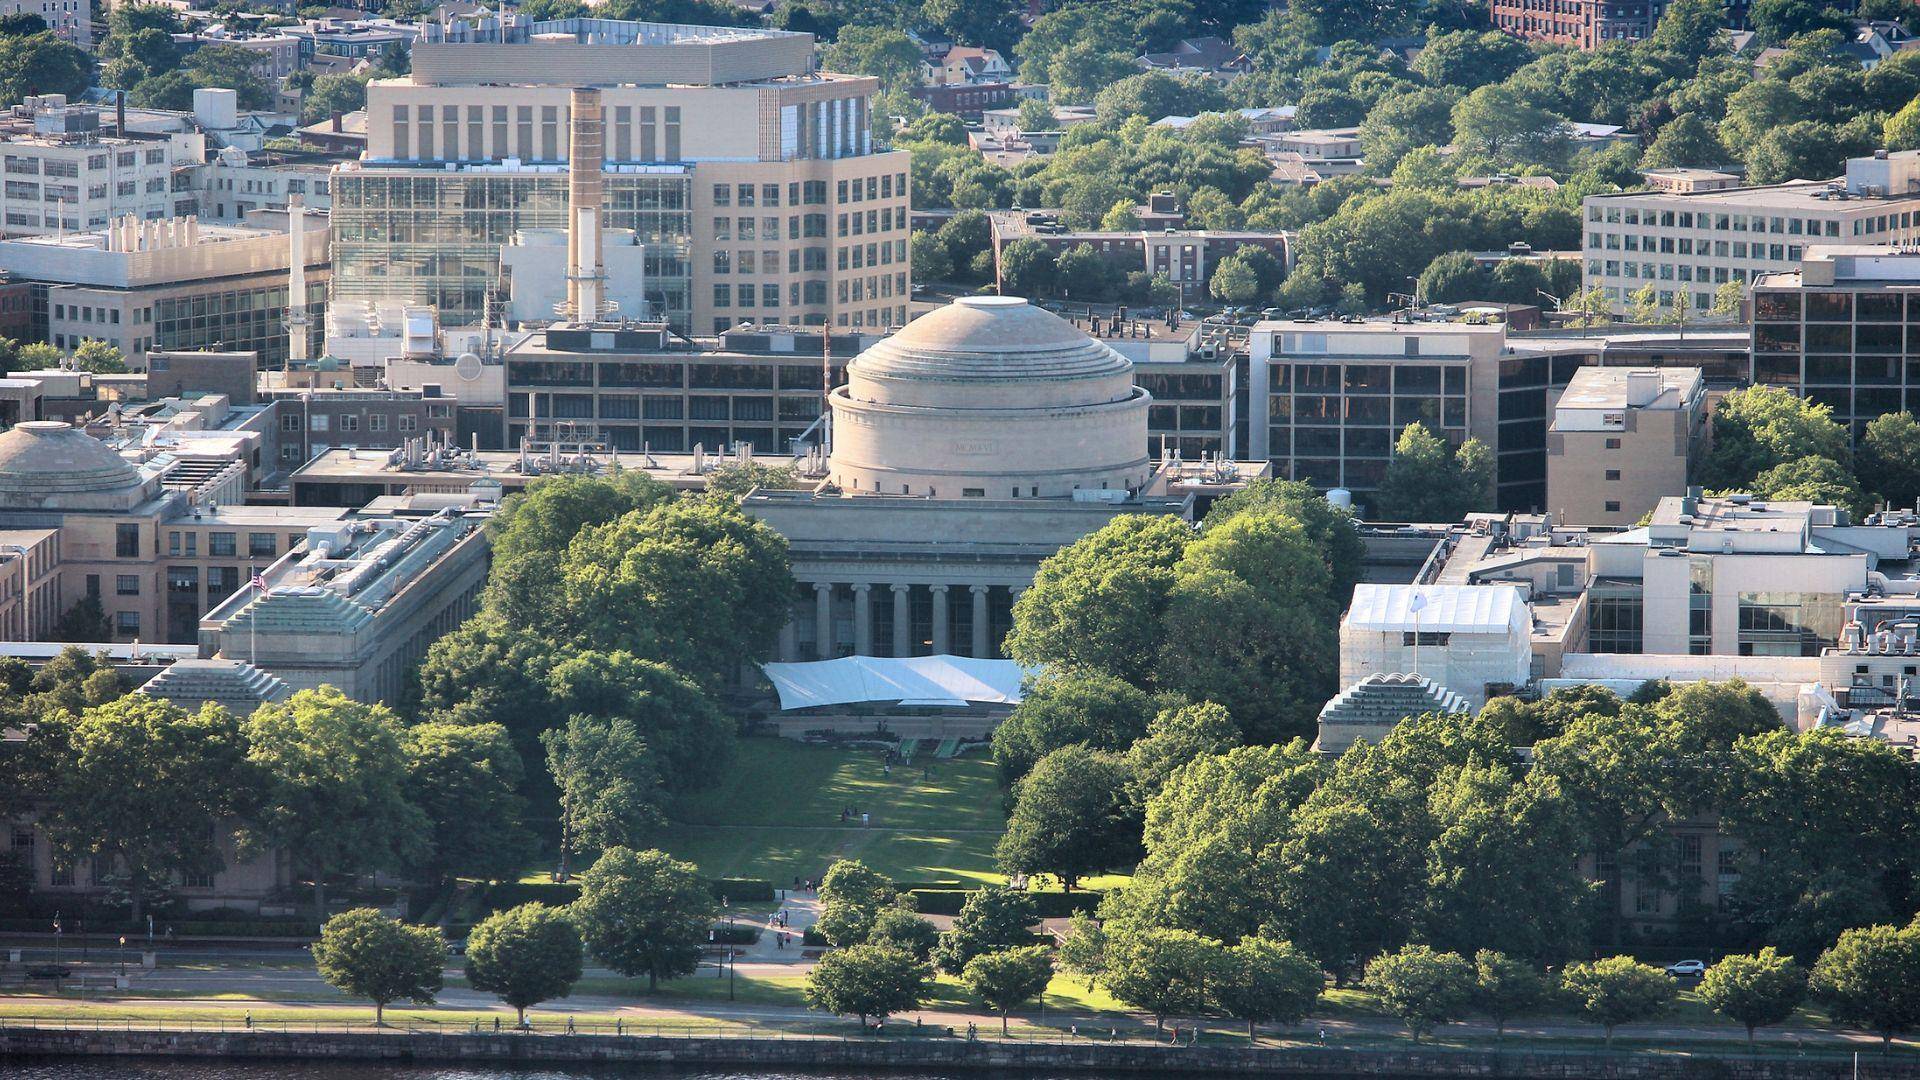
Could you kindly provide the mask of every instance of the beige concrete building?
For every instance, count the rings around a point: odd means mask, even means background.
[[[599,90],[604,229],[643,249],[636,262],[646,311],[623,310],[622,315],[662,318],[683,333],[715,334],[740,323],[882,327],[904,324],[909,292],[907,154],[882,150],[873,140],[870,107],[877,80],[815,72],[810,34],[568,18],[510,29],[507,41],[449,38],[415,45],[411,75],[369,85],[367,152],[335,173],[333,222],[339,298],[403,298],[435,305],[448,326],[479,321],[500,288],[502,247],[537,230],[567,229],[572,91],[585,86]],[[539,244],[525,244],[520,256],[538,262]]]
[[[102,109],[68,104],[60,95],[30,98],[21,108],[17,130],[0,141],[0,236],[27,236],[101,228],[116,218],[129,215],[143,219],[169,218],[197,213],[197,194],[191,190],[192,172],[205,160],[206,136],[197,130],[150,134],[136,131],[109,134],[103,131]]]
[[[1796,269],[1808,245],[1819,243],[1869,244],[1912,243],[1920,233],[1920,151],[1908,150],[1848,160],[1845,176],[1829,181],[1803,181],[1756,187],[1690,187],[1686,189],[1587,196],[1585,200],[1585,285],[1602,288],[1618,310],[1631,294],[1651,284],[1661,305],[1670,305],[1676,295],[1686,296],[1693,311],[1706,312],[1717,288],[1730,281],[1750,281],[1761,274]]]
[[[1654,508],[1661,498],[1686,492],[1690,468],[1700,449],[1705,427],[1707,393],[1700,368],[1585,368],[1577,373],[1557,401],[1547,439],[1547,508],[1559,522],[1581,525],[1631,526]]]

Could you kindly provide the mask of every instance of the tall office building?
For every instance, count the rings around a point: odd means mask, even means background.
[[[713,334],[743,323],[883,327],[904,324],[908,294],[908,154],[877,149],[869,126],[877,79],[816,72],[811,35],[763,30],[564,18],[416,43],[410,76],[369,84],[367,149],[361,161],[339,167],[334,184],[335,295],[346,299],[399,298],[435,304],[447,326],[477,323],[492,303],[501,303],[501,248],[537,231],[567,229],[572,90],[599,89],[604,212],[601,227],[613,236],[608,248],[641,245],[644,285],[612,281],[611,294],[644,296],[645,312],[623,309],[618,315],[664,318],[683,332]]]

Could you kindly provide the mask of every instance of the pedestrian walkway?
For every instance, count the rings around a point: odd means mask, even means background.
[[[738,915],[734,921],[756,926],[762,931],[758,940],[753,945],[740,947],[735,958],[736,964],[802,964],[804,932],[818,920],[819,904],[817,894],[784,888],[775,894],[785,898],[776,900],[771,909],[758,912],[750,916]],[[789,939],[783,948],[780,944],[780,936],[784,932]],[[784,912],[784,926],[779,920]]]

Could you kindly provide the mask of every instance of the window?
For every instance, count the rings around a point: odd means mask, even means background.
[[[388,428],[388,416],[383,413],[374,413],[369,416],[369,431],[374,432],[386,432]]]
[[[140,554],[140,532],[137,524],[117,524],[116,529],[116,558],[138,558]]]
[[[136,575],[126,575],[116,575],[116,595],[127,596],[137,596],[140,592],[140,577]]]
[[[309,424],[310,430],[316,432],[327,432],[330,427],[330,418],[324,414],[311,415]]]
[[[1621,470],[1615,469],[1609,469],[1604,472],[1605,480],[1610,481],[1619,481],[1621,478]]]
[[[340,423],[339,430],[344,433],[347,432],[354,432],[359,430],[359,416],[348,414],[340,417]]]
[[[125,636],[137,636],[140,632],[139,612],[130,611],[116,612],[115,619],[116,633]]]
[[[237,551],[237,534],[229,532],[214,532],[209,534],[208,541],[208,554],[212,557],[233,557]]]
[[[403,432],[412,432],[417,430],[418,426],[418,417],[411,415],[402,415],[398,417],[398,431]]]
[[[275,541],[275,534],[254,532],[249,534],[249,541],[248,556],[253,557],[262,557],[271,558],[276,554]]]
[[[1621,511],[1621,503],[1616,500],[1607,500],[1604,504],[1604,511],[1611,513],[1616,513]]]
[[[1619,438],[1607,438],[1605,441],[1605,448],[1611,450],[1621,449],[1623,441]]]

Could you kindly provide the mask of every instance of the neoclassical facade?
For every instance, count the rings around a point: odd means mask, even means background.
[[[1151,395],[1134,385],[1130,361],[1052,314],[1012,297],[970,297],[928,314],[856,358],[830,399],[833,432],[824,481],[811,490],[757,490],[742,505],[789,540],[797,588],[778,658],[792,662],[850,655],[996,657],[1011,621],[1011,608],[1042,560],[1124,513],[1192,515],[1196,496],[1260,475],[1260,466],[1229,468],[1155,459],[1149,454],[1146,421]]]

